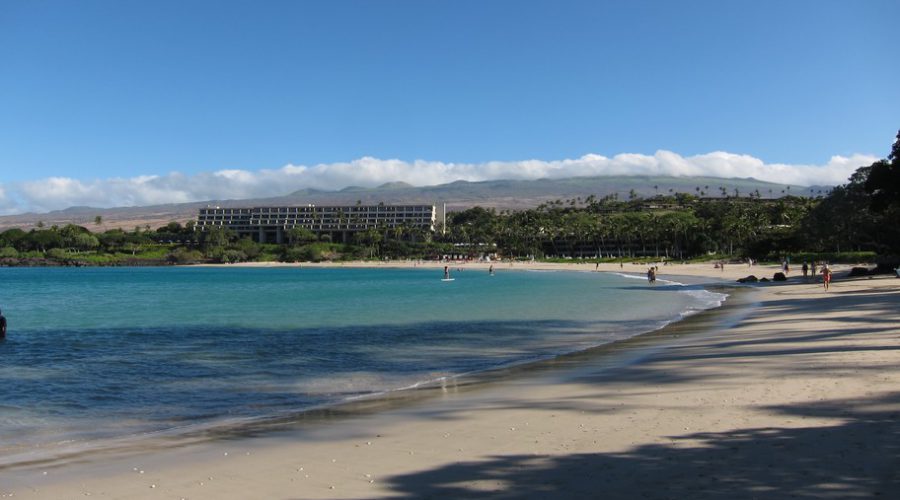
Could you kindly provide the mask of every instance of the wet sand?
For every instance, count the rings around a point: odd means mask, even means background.
[[[0,496],[14,494],[16,498],[465,498],[814,498],[897,497],[900,493],[900,278],[848,279],[839,271],[830,291],[801,279],[756,286],[732,298],[723,310],[695,316],[661,331],[605,351],[575,355],[479,383],[438,387],[407,400],[369,403],[309,419],[281,428],[239,432],[185,445],[94,454],[60,464],[0,470]],[[676,276],[712,283],[752,274],[771,277],[775,269],[728,265],[723,272],[708,265],[660,266],[660,279]],[[647,267],[626,265],[622,271],[638,274]],[[600,268],[620,272],[617,264]],[[591,272],[593,265],[574,268]],[[547,267],[574,269],[566,264]]]

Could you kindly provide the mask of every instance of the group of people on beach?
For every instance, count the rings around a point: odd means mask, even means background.
[[[814,261],[810,264],[806,262],[801,265],[801,270],[804,278],[812,277],[815,278],[817,272],[820,264]],[[823,285],[825,290],[828,290],[832,279],[832,271],[827,263],[821,263],[821,272],[823,279]]]
[[[804,277],[810,276],[815,277],[817,272],[820,268],[819,266],[821,265],[821,271],[823,275],[828,267],[827,263],[820,263],[813,261],[811,265],[806,262],[804,262],[801,268]]]
[[[827,263],[819,263],[814,260],[811,264],[804,262],[801,267],[802,274],[805,280],[810,277],[815,278],[818,271],[821,273],[823,286],[826,291],[829,289],[833,273]]]

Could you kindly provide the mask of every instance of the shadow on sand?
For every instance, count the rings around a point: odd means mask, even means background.
[[[668,498],[676,499],[801,498],[897,498],[900,491],[900,392],[885,398],[865,401],[833,401],[817,405],[775,407],[769,409],[793,416],[841,415],[848,423],[833,426],[801,428],[751,428],[722,433],[704,433],[674,436],[672,440],[689,439],[699,443],[687,448],[671,445],[645,445],[621,454],[577,454],[549,457],[518,455],[492,457],[484,461],[460,463],[420,473],[392,478],[390,482],[400,498]],[[847,405],[857,408],[848,414]]]
[[[624,453],[580,453],[564,455],[516,455],[490,456],[483,460],[459,463],[388,479],[395,498],[668,498],[674,499],[813,498],[900,498],[900,392],[884,392],[883,386],[877,396],[759,407],[754,409],[794,421],[790,426],[766,428],[746,427],[723,432],[666,436],[672,442],[640,445]],[[829,352],[898,349],[899,316],[867,317],[873,311],[899,311],[900,294],[847,292],[839,301],[837,295],[808,300],[792,299],[771,301],[765,309],[811,316],[827,309],[841,314],[831,320],[850,317],[863,320],[857,329],[841,329],[839,325],[805,333],[790,324],[778,325],[785,336],[715,341],[701,349],[669,349],[644,362],[621,370],[626,391],[679,390],[673,385],[685,382],[716,383],[727,378],[737,364],[765,361],[776,367],[775,377],[809,374],[813,368],[803,360]],[[681,375],[653,368],[658,361],[674,361],[703,364],[702,374]],[[584,411],[584,407],[569,399],[538,407],[548,410]],[[803,425],[803,419],[832,418],[839,422],[823,426]],[[596,386],[591,405],[603,406],[604,388]],[[837,361],[825,367],[832,375],[848,368]],[[867,345],[856,345],[854,340],[865,334]],[[582,378],[585,383],[598,383],[600,379]],[[801,348],[790,344],[807,342]]]

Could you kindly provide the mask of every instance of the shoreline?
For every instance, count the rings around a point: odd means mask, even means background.
[[[592,497],[600,487],[611,497],[628,497],[642,492],[651,498],[756,496],[844,496],[897,493],[900,480],[893,465],[898,444],[898,419],[886,417],[900,411],[896,388],[900,378],[900,281],[892,277],[837,279],[826,294],[818,284],[795,281],[753,287],[753,306],[709,330],[682,336],[672,345],[620,366],[602,368],[586,359],[573,359],[571,365],[550,377],[538,373],[464,390],[446,388],[432,405],[407,404],[298,430],[222,441],[189,449],[158,450],[100,464],[75,464],[49,474],[7,482],[7,472],[0,472],[0,492],[27,498],[70,498],[87,494],[112,498],[298,498],[410,498],[426,496]],[[722,283],[720,276],[707,272],[679,273]],[[691,319],[702,320],[711,315],[697,314],[669,326],[691,328]],[[147,475],[132,471],[132,464],[145,468]]]
[[[41,453],[27,452],[0,457],[0,478],[6,472],[64,468],[74,462],[103,460],[104,456],[137,454],[144,448],[162,451],[265,433],[281,433],[302,426],[343,418],[365,415],[411,405],[425,404],[451,386],[456,393],[474,390],[524,377],[531,378],[538,374],[548,377],[556,372],[576,370],[585,361],[610,367],[632,362],[636,351],[655,351],[673,342],[668,338],[686,334],[689,325],[705,324],[707,315],[719,317],[736,306],[734,297],[750,291],[734,284],[704,285],[703,289],[724,296],[719,305],[703,309],[688,309],[662,326],[633,336],[574,351],[552,354],[475,371],[419,382],[411,386],[396,388],[270,416],[217,421],[124,436],[105,438]],[[660,286],[692,284],[661,280]]]
[[[182,267],[207,268],[384,268],[412,269],[416,268],[442,270],[444,266],[449,266],[452,272],[480,271],[487,272],[492,266],[496,272],[515,270],[548,271],[600,272],[620,273],[645,277],[651,263],[584,263],[580,262],[564,263],[533,261],[442,261],[389,260],[385,261],[335,261],[288,263],[282,262],[245,262],[229,264],[194,264]],[[737,279],[753,275],[771,280],[774,274],[781,271],[781,266],[773,264],[727,264],[722,268],[716,268],[714,262],[702,263],[664,263],[659,261],[657,279],[676,279],[680,277],[700,278],[703,283],[736,283]],[[821,273],[804,279],[796,266],[788,275],[788,283],[802,281],[806,283],[821,279]],[[868,266],[864,263],[856,264],[837,264],[829,266],[837,274],[847,271],[856,266]]]

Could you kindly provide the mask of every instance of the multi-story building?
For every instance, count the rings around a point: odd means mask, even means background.
[[[285,242],[286,232],[294,228],[305,228],[319,235],[327,234],[335,241],[348,241],[351,234],[372,229],[386,233],[400,230],[407,231],[416,230],[430,233],[434,231],[436,212],[434,205],[378,205],[321,206],[311,205],[304,206],[235,208],[209,207],[200,209],[196,229],[203,232],[213,227],[224,227],[236,232],[241,237],[248,236],[258,242]]]

